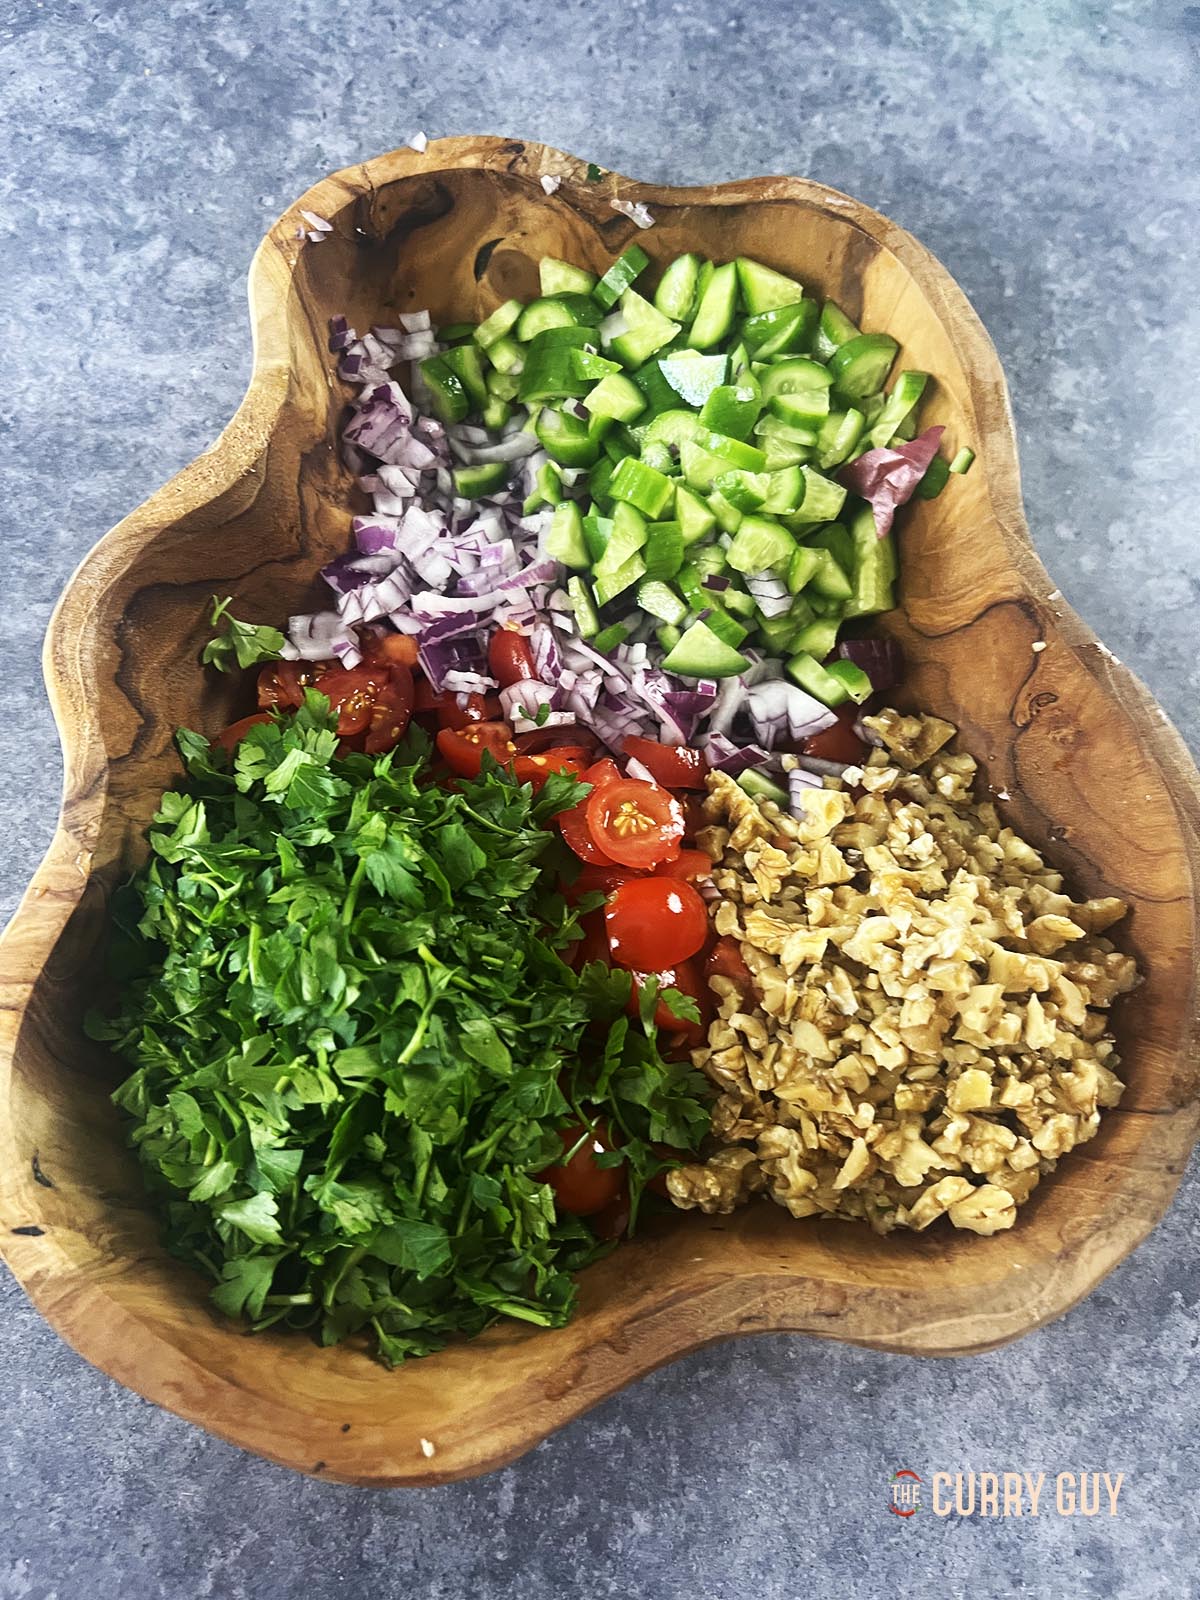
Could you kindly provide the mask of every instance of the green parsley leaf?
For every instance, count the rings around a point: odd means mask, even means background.
[[[201,658],[204,664],[212,665],[222,672],[228,672],[236,667],[244,669],[259,662],[279,658],[285,642],[285,636],[272,626],[246,623],[234,618],[229,612],[231,596],[219,601],[214,595],[210,621],[214,628],[227,623],[227,628],[212,639],[205,648]]]

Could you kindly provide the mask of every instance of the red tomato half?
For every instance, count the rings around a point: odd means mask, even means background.
[[[661,1000],[657,1002],[653,1019],[656,1027],[664,1031],[683,1033],[689,1045],[699,1045],[705,1040],[712,1013],[712,997],[695,963],[690,960],[683,960],[674,967],[652,974],[632,972],[633,986],[628,1007],[629,1015],[638,1016],[638,993],[645,979],[651,976],[656,977],[660,990],[675,989],[694,1000],[700,1013],[700,1023],[674,1015]]]
[[[231,753],[250,728],[255,725],[269,722],[273,720],[269,712],[259,712],[236,721],[225,728],[212,742]]]
[[[419,678],[415,684],[414,713],[419,716],[435,716],[439,728],[461,729],[474,723],[500,720],[502,713],[498,697],[481,695],[473,693],[465,696],[460,706],[458,694],[451,691],[435,692],[425,678]]]
[[[508,723],[498,721],[472,723],[460,730],[445,728],[438,733],[436,741],[439,752],[446,763],[457,776],[472,778],[480,776],[483,752],[487,749],[499,763],[511,760],[516,752]]]
[[[625,1175],[621,1166],[604,1168],[596,1166],[594,1156],[612,1148],[606,1128],[600,1122],[573,1156],[563,1164],[549,1167],[538,1174],[540,1180],[549,1184],[554,1191],[557,1203],[564,1210],[583,1217],[599,1212],[619,1197],[625,1185]],[[577,1123],[559,1131],[564,1153],[573,1147],[585,1133],[584,1127]]]
[[[553,771],[569,772],[582,777],[588,759],[587,754],[580,746],[562,746],[537,755],[517,755],[512,764],[514,773],[518,781],[531,783],[535,792],[539,790]]]
[[[257,696],[259,707],[264,710],[276,707],[284,709],[298,709],[303,703],[305,686],[312,686],[328,667],[328,663],[313,663],[293,661],[279,661],[265,664],[260,670],[257,682]]]
[[[662,865],[656,869],[658,876],[687,880],[703,879],[711,877],[713,866],[712,859],[704,852],[696,849],[684,848],[675,860]]]
[[[370,723],[376,696],[388,681],[388,669],[378,665],[364,664],[351,669],[334,666],[321,676],[316,685],[322,694],[326,695],[337,718],[337,733],[344,737],[364,731]]]
[[[677,802],[664,790],[653,784],[638,780],[622,779],[596,787],[588,800],[586,816],[592,838],[611,859],[632,867],[651,868],[678,856],[684,828],[683,813]]]
[[[835,714],[839,720],[830,726],[804,738],[801,742],[801,752],[816,758],[855,765],[860,764],[867,754],[868,747],[854,731],[853,726],[860,712],[856,705],[839,707]]]
[[[405,733],[411,718],[414,693],[412,673],[408,666],[399,663],[389,666],[387,680],[376,693],[364,742],[365,753],[376,754],[392,749]]]
[[[635,971],[650,972],[676,967],[703,947],[708,933],[708,920],[704,902],[690,883],[653,877],[620,884],[613,892],[605,908],[607,934],[615,963]]]
[[[510,627],[501,626],[496,629],[489,640],[487,653],[489,670],[501,688],[511,687],[519,682],[536,680],[538,676],[529,641],[526,636]]]
[[[626,756],[643,764],[650,772],[656,782],[668,789],[704,789],[709,768],[707,760],[702,752],[686,747],[673,747],[641,736],[631,735],[624,739],[623,749]]]
[[[587,819],[589,795],[568,811],[560,813],[556,819],[562,832],[565,841],[574,853],[587,863],[599,865],[610,865],[613,859],[593,838]],[[593,791],[620,779],[620,772],[613,760],[605,758],[588,767],[582,775],[584,780],[593,786]]]

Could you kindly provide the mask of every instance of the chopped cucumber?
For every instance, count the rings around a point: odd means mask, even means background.
[[[588,348],[572,350],[570,359],[573,371],[581,378],[592,380],[600,380],[610,375],[621,373],[622,369],[620,363],[608,359]]]
[[[828,366],[837,394],[846,402],[854,402],[882,390],[899,349],[897,341],[886,334],[863,334],[840,346],[830,358]]]
[[[590,588],[582,578],[575,576],[568,580],[567,592],[572,604],[577,626],[581,636],[585,639],[595,638],[600,626],[597,607]]]
[[[752,259],[743,257],[736,261],[737,278],[743,301],[748,311],[753,314],[764,313],[782,307],[794,305],[803,299],[803,287],[794,279],[786,276]]]
[[[517,378],[523,370],[525,359],[525,353],[522,347],[509,333],[497,339],[487,350],[487,355],[492,367],[502,374]],[[488,373],[487,380],[489,388],[493,387],[493,373]]]
[[[615,305],[625,291],[649,264],[649,257],[638,245],[632,244],[612,264],[592,290],[593,298],[606,310]]]
[[[653,579],[646,579],[640,584],[637,594],[637,603],[640,609],[668,624],[681,628],[689,613],[689,608],[676,592],[664,582]]]
[[[788,661],[786,671],[800,687],[829,707],[834,707],[845,702],[850,697],[847,688],[811,655],[801,650]]]
[[[670,445],[682,446],[686,442],[699,440],[706,431],[694,412],[681,409],[674,409],[661,412],[645,425],[643,439],[645,443],[661,442]]]
[[[524,307],[514,329],[515,337],[522,342],[529,342],[537,335],[553,328],[579,326],[598,326],[601,317],[589,295],[536,299]],[[586,319],[578,313],[584,300],[596,319]]]
[[[700,414],[700,422],[712,432],[744,442],[748,439],[763,408],[763,402],[758,383],[748,374],[737,385],[719,385],[713,388],[704,402]]]
[[[815,345],[815,353],[821,360],[828,360],[838,348],[859,336],[860,330],[836,303],[827,300],[822,308]]]
[[[887,446],[918,405],[929,381],[929,375],[923,372],[912,370],[901,372],[868,436],[872,447],[881,448]]]
[[[618,464],[609,487],[610,496],[615,500],[629,503],[650,518],[659,518],[671,502],[673,491],[671,480],[664,474],[632,457],[627,457]]]
[[[872,690],[872,683],[866,672],[856,664],[848,660],[840,659],[831,663],[824,669],[829,677],[833,678],[842,685],[847,697],[856,704],[861,704],[870,697]]]
[[[664,271],[654,297],[654,302],[658,310],[672,320],[682,323],[690,320],[695,309],[699,274],[701,263],[697,255],[688,253],[675,258]]]
[[[638,368],[679,332],[679,324],[662,315],[655,306],[630,288],[621,295],[619,315],[623,331],[613,333],[608,339],[608,349],[628,368]]]
[[[637,386],[628,378],[617,371],[602,378],[584,398],[584,403],[593,415],[607,416],[623,422],[633,421],[645,408],[645,397]]]
[[[819,313],[816,301],[806,299],[748,317],[741,327],[742,338],[749,354],[760,360],[784,354],[810,350],[816,329]]]
[[[865,424],[865,415],[854,407],[843,411],[832,411],[821,425],[818,442],[817,465],[823,470],[828,470],[845,462],[859,443]]]
[[[806,537],[806,543],[811,547],[828,551],[845,573],[850,574],[855,570],[856,556],[855,538],[847,527],[840,523],[834,522],[822,526]]]
[[[588,329],[572,326],[546,330],[534,338],[526,348],[524,366],[520,376],[519,398],[525,404],[538,404],[562,398],[582,398],[591,386],[588,380],[577,375],[573,367],[572,350],[588,343]]]
[[[489,398],[482,408],[481,415],[483,426],[494,431],[501,431],[513,414],[513,408],[507,399],[493,393],[489,393]]]
[[[503,461],[459,467],[453,474],[456,493],[466,499],[473,499],[495,491],[504,485],[508,477],[509,465]]]
[[[717,477],[713,489],[742,514],[752,512],[762,508],[771,488],[770,477],[765,473],[749,473],[739,469],[730,469]]]
[[[799,511],[805,497],[806,483],[798,465],[792,464],[766,474],[767,491],[762,502],[761,509],[767,514],[790,514]]]
[[[484,355],[476,344],[469,343],[456,346],[445,352],[441,359],[458,378],[472,405],[473,410],[479,409],[486,403],[489,396],[485,378]]]
[[[536,476],[533,492],[524,500],[521,514],[528,516],[543,508],[555,508],[561,504],[563,499],[561,475],[553,463],[548,461],[541,466]]]
[[[702,407],[713,391],[725,382],[729,364],[728,358],[725,354],[707,355],[688,348],[660,358],[660,368],[663,376],[686,406]]]
[[[698,678],[717,678],[740,675],[749,665],[747,658],[716,635],[705,622],[697,621],[687,628],[679,642],[662,663],[665,670],[687,677]]]
[[[669,476],[678,472],[679,466],[669,445],[656,441],[643,442],[641,449],[641,459],[648,466]]]
[[[594,573],[598,576],[612,573],[624,564],[629,557],[641,551],[647,540],[647,525],[645,520],[635,508],[625,503],[618,503],[614,509],[607,541],[603,553],[594,563]]]
[[[812,589],[818,594],[832,600],[843,602],[849,600],[853,592],[850,577],[827,548],[818,548],[813,551],[817,558],[817,565],[810,580]]]
[[[535,431],[539,442],[554,461],[569,467],[585,467],[594,464],[599,454],[599,441],[584,420],[569,412],[548,405],[543,407],[537,419]]]
[[[645,564],[640,555],[633,554],[621,566],[610,573],[595,578],[594,591],[597,603],[603,606],[643,578],[645,574]]]
[[[708,497],[707,503],[719,526],[724,533],[732,535],[736,533],[745,515],[714,486]]]
[[[846,500],[847,492],[844,486],[823,475],[810,466],[806,465],[800,469],[805,481],[805,491],[800,505],[806,521],[815,522],[836,521]]]
[[[541,294],[545,297],[574,293],[590,295],[596,287],[597,279],[594,273],[553,257],[543,257],[539,264],[539,279]]]
[[[964,447],[958,451],[949,464],[948,470],[950,474],[962,475],[967,473],[975,460],[975,452],[969,448]]]
[[[601,516],[593,513],[583,516],[582,521],[583,537],[591,564],[598,562],[602,558],[612,536],[614,523],[613,518]]]
[[[928,500],[936,498],[942,491],[948,481],[950,470],[949,464],[943,456],[935,456],[928,467],[915,492],[917,498]]]
[[[675,521],[652,522],[648,527],[643,557],[646,563],[647,577],[652,580],[663,580],[674,578],[683,564],[684,544],[679,523]]]
[[[833,616],[816,618],[798,631],[792,641],[792,648],[799,653],[820,660],[828,656],[836,646],[840,619]]]
[[[798,595],[812,579],[820,564],[820,554],[816,549],[806,546],[800,546],[795,549],[788,566],[787,581],[789,592],[794,595]]]
[[[745,516],[726,554],[727,564],[735,570],[748,575],[784,567],[790,562],[796,547],[794,539],[778,522],[763,516]]]
[[[682,636],[681,626],[666,623],[662,623],[655,630],[655,636],[661,649],[668,654],[675,648]]]
[[[738,288],[737,266],[734,262],[714,269],[703,292],[687,341],[693,348],[703,350],[710,349],[728,335],[733,323],[736,309]]]
[[[524,306],[520,300],[510,299],[501,304],[474,330],[473,338],[481,348],[489,349],[499,340],[510,333],[522,314]]]
[[[643,426],[663,412],[679,407],[679,396],[663,376],[659,360],[652,360],[630,374],[632,380],[646,397],[646,409],[640,419]]]
[[[684,546],[689,546],[708,536],[716,526],[716,520],[710,509],[700,497],[681,483],[676,488],[675,510]]]
[[[783,810],[789,805],[789,796],[785,789],[754,768],[748,768],[736,780],[743,791],[755,798],[772,801]]]
[[[579,504],[572,500],[566,500],[557,506],[546,539],[545,547],[547,555],[569,567],[578,570],[585,569],[592,563],[584,537],[582,513]]]
[[[631,630],[626,623],[616,622],[601,629],[591,642],[594,649],[603,654],[607,654],[614,650],[629,637]]]

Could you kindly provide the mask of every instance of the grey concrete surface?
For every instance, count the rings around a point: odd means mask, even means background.
[[[1088,0],[813,0],[806,4],[655,0],[399,4],[395,1],[0,0],[0,429],[4,667],[0,675],[0,912],[7,916],[52,829],[60,760],[38,670],[38,646],[54,597],[91,541],[210,441],[238,402],[249,370],[243,276],[264,227],[316,176],[410,136],[486,130],[538,138],[646,179],[700,183],[769,170],[809,174],[860,196],[915,231],[957,275],[993,333],[1014,392],[1030,521],[1047,564],[1078,609],[1153,688],[1195,749],[1200,743],[1197,228],[1200,6]],[[916,1362],[781,1336],[705,1351],[639,1384],[492,1478],[435,1491],[372,1493],[302,1480],[226,1447],[119,1389],[68,1352],[0,1273],[0,1600],[329,1600],[586,1595],[698,1600],[854,1596],[1145,1600],[1197,1592],[1199,1194],[1194,1172],[1155,1237],[1071,1315],[1012,1347],[965,1362]],[[989,1520],[889,1515],[888,1479],[896,1469],[1125,1472],[1118,1516]]]

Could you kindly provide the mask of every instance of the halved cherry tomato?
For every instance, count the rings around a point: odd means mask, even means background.
[[[494,631],[488,643],[488,664],[491,675],[496,678],[501,688],[510,687],[520,682],[536,680],[538,676],[528,637],[510,627],[501,626]]]
[[[585,893],[599,892],[605,895],[610,894],[623,884],[642,881],[646,875],[615,863],[607,864],[597,863],[585,865],[574,882],[563,888],[564,897],[570,902],[576,901]]]
[[[678,856],[684,828],[682,809],[669,793],[654,784],[632,779],[621,779],[596,787],[588,799],[586,817],[593,839],[610,858],[629,866],[651,868]]]
[[[388,681],[388,670],[381,665],[364,664],[354,668],[333,667],[321,676],[316,685],[322,694],[326,695],[337,718],[337,732],[343,737],[364,731],[369,725],[376,696]]]
[[[599,740],[588,729],[572,725],[535,728],[521,732],[514,732],[514,742],[519,754],[542,754],[552,749],[566,746],[583,752],[585,761],[593,760],[595,751],[599,746]],[[495,699],[496,707],[500,706],[499,698],[488,696],[489,701]],[[498,709],[492,714],[497,717],[502,716],[502,710]]]
[[[594,1157],[613,1148],[605,1124],[597,1123],[593,1132],[584,1139],[582,1145],[568,1161],[545,1169],[537,1176],[554,1190],[557,1203],[565,1211],[584,1216],[596,1213],[618,1198],[625,1183],[625,1175],[621,1166],[600,1168],[596,1165]],[[577,1123],[558,1131],[564,1153],[572,1148],[585,1134],[584,1126]]]
[[[520,783],[530,782],[535,792],[539,790],[553,771],[572,773],[581,778],[586,766],[588,756],[580,747],[565,746],[534,755],[517,755],[512,765],[515,776]]]
[[[689,1045],[700,1045],[706,1037],[712,1013],[712,997],[695,963],[689,959],[678,962],[674,967],[651,974],[635,971],[631,974],[633,982],[628,1009],[630,1016],[639,1016],[638,995],[644,981],[650,976],[656,977],[660,990],[674,989],[696,1001],[700,1016],[698,1023],[672,1013],[661,999],[657,1002],[653,1019],[656,1027],[665,1031],[683,1033]]]
[[[271,722],[273,719],[268,712],[259,712],[236,721],[225,728],[212,742],[231,753],[249,729],[255,725]]]
[[[408,666],[394,663],[389,669],[387,681],[377,692],[365,736],[364,747],[366,754],[377,754],[392,749],[406,731],[411,717],[414,692],[412,673]]]
[[[259,672],[257,683],[257,697],[260,708],[266,710],[275,707],[286,709],[298,709],[303,703],[305,686],[311,686],[327,669],[329,664],[292,661],[278,661],[264,665]]]
[[[656,870],[658,876],[688,880],[702,879],[711,877],[713,866],[711,858],[704,852],[697,849],[684,848],[675,860],[660,865]]]
[[[622,776],[620,770],[612,759],[608,757],[604,757],[590,765],[583,775],[584,780],[592,785],[594,789],[619,780]]]
[[[709,928],[704,901],[689,883],[653,877],[620,884],[610,896],[605,908],[606,928],[615,963],[635,971],[648,972],[674,967],[703,948]]]
[[[373,635],[365,644],[363,653],[367,660],[392,665],[402,665],[411,669],[416,667],[418,662],[418,645],[415,636],[394,632]]]
[[[559,814],[556,818],[566,843],[583,862],[600,865],[611,864],[613,858],[593,839],[587,818],[589,795],[572,808]],[[609,783],[619,780],[621,775],[615,763],[606,757],[589,767],[582,774],[583,780],[592,785],[593,792]]]
[[[744,996],[753,990],[753,976],[742,955],[739,941],[729,936],[719,937],[705,957],[704,964],[705,981],[717,975],[730,979],[739,986]]]
[[[801,752],[819,759],[858,765],[865,758],[868,747],[854,731],[854,724],[859,714],[857,705],[839,707],[835,714],[839,720],[830,726],[804,738],[800,743]]]
[[[439,752],[456,775],[469,778],[478,777],[482,767],[482,755],[486,748],[500,764],[511,767],[518,782],[529,782],[537,791],[554,770],[582,774],[586,763],[585,753],[578,747],[562,747],[537,755],[518,755],[510,726],[501,720],[469,724],[461,730],[443,729],[436,735]]]
[[[625,755],[642,763],[650,772],[656,782],[668,789],[704,789],[709,768],[706,757],[702,752],[686,747],[673,747],[638,735],[630,735],[624,739],[623,748]]]
[[[477,722],[500,720],[502,715],[499,698],[472,693],[465,696],[460,706],[458,694],[451,691],[435,692],[426,679],[422,678],[415,681],[414,702],[414,714],[420,716],[435,716],[439,728],[461,729]]]
[[[458,777],[474,778],[480,776],[483,752],[487,750],[501,763],[511,761],[516,753],[509,725],[500,721],[475,722],[460,730],[445,728],[438,733],[436,741],[439,752],[447,764]]]

